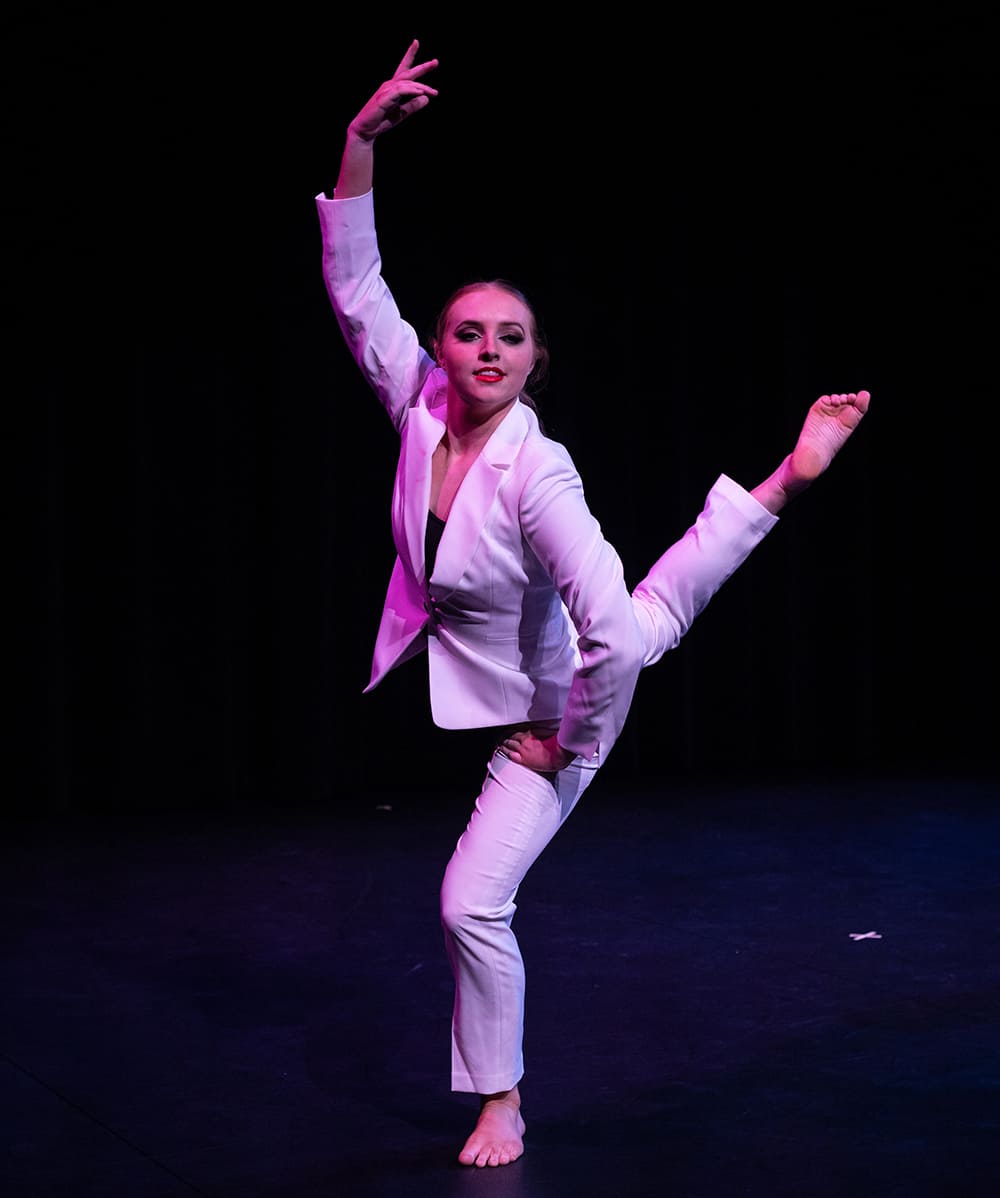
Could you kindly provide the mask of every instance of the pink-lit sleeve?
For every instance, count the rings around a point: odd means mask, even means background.
[[[349,350],[397,428],[401,429],[410,407],[435,364],[420,344],[413,328],[402,317],[381,273],[382,267],[375,229],[373,191],[361,196],[334,200],[320,194],[316,199],[323,244],[323,271],[327,292]]]
[[[642,663],[642,642],[621,562],[586,503],[580,476],[563,450],[525,488],[520,515],[523,533],[537,558],[552,579],[568,611],[576,631],[581,662],[574,675],[557,737],[561,746],[588,759],[598,752],[604,757],[620,735]]]

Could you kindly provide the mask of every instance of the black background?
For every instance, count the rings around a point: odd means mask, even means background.
[[[452,287],[474,275],[513,277],[536,302],[553,348],[552,381],[539,397],[548,428],[575,456],[593,508],[634,581],[694,517],[720,471],[752,486],[789,450],[808,403],[823,391],[870,389],[873,409],[845,453],[719,594],[679,649],[642,677],[628,727],[606,770],[622,782],[696,773],[995,772],[994,266],[996,113],[987,19],[953,5],[895,16],[813,8],[794,14],[616,11],[569,25],[523,9],[344,16],[337,7],[96,9],[71,5],[10,15],[5,29],[9,165],[4,197],[11,304],[8,388],[12,589],[28,601],[12,628],[15,807],[31,812],[352,802],[374,790],[474,786],[483,751],[473,734],[443,734],[429,723],[424,663],[418,658],[362,697],[392,554],[388,517],[396,438],[345,351],[323,288],[314,195],[334,182],[346,123],[419,35],[440,97],[378,145],[375,190],[385,274],[405,313],[423,335]]]

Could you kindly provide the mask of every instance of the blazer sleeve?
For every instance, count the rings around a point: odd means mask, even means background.
[[[421,346],[414,329],[402,317],[383,277],[375,228],[373,191],[362,196],[332,200],[321,194],[316,197],[323,247],[323,273],[329,299],[350,352],[397,428],[401,431],[409,410],[435,368],[433,360]]]
[[[588,759],[599,753],[603,760],[621,733],[642,664],[642,638],[618,553],[607,540],[586,502],[581,480],[566,449],[550,441],[553,451],[545,465],[535,471],[522,496],[520,515],[523,535],[556,587],[575,628],[580,663],[573,676],[558,735],[560,745]]]

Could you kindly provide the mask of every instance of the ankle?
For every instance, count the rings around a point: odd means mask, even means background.
[[[520,1109],[520,1098],[517,1086],[515,1086],[509,1090],[502,1091],[487,1095],[480,1095],[481,1110],[485,1108],[487,1104],[493,1102],[500,1103],[516,1111]]]

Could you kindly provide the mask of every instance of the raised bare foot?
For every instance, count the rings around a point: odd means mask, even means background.
[[[479,1167],[504,1165],[512,1162],[522,1155],[525,1124],[520,1112],[520,1100],[518,1091],[516,1087],[506,1093],[490,1096],[484,1099],[476,1126],[458,1157],[460,1163]]]
[[[811,482],[825,471],[868,410],[870,395],[866,390],[857,393],[824,395],[815,402],[809,410],[791,458],[792,475],[803,482]]]

